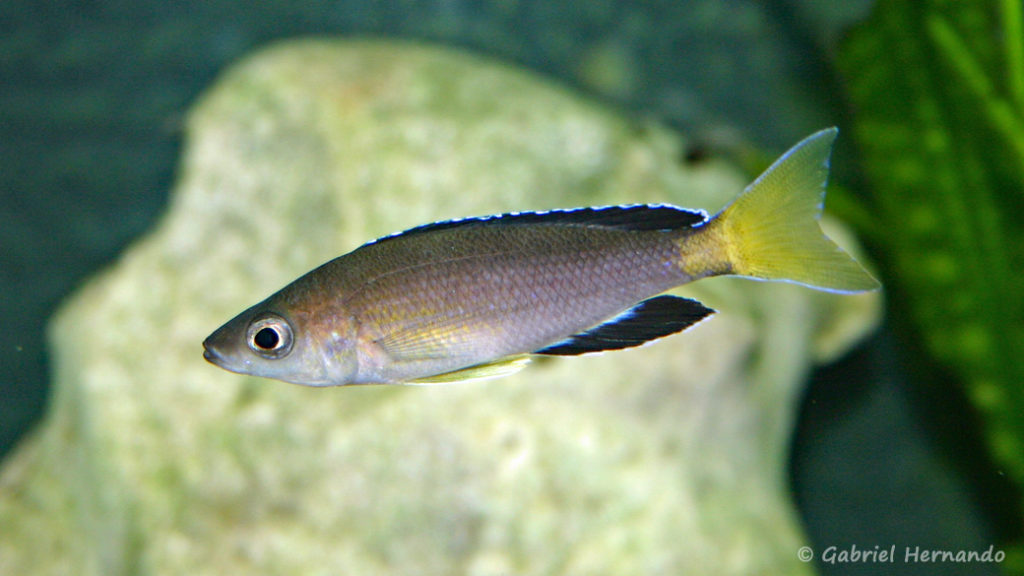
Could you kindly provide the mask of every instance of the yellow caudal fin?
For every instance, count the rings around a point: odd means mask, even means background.
[[[818,222],[822,212],[831,149],[838,131],[833,127],[813,134],[796,145],[781,157],[715,218],[721,230],[733,273],[758,279],[788,281],[827,291],[849,293],[872,290],[880,287],[879,282],[848,254],[823,234]]]

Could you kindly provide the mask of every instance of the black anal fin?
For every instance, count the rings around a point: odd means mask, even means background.
[[[666,295],[652,298],[641,302],[625,312],[593,328],[535,352],[544,355],[573,355],[634,347],[649,341],[679,332],[698,322],[715,312],[695,300]]]

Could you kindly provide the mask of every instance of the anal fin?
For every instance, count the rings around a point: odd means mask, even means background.
[[[546,355],[576,355],[607,350],[615,350],[637,346],[649,341],[679,332],[700,321],[715,312],[695,300],[665,295],[645,300],[623,313],[584,332],[573,335],[567,339],[539,350],[534,353]]]

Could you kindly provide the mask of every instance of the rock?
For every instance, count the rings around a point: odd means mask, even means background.
[[[184,159],[168,213],[155,230],[69,300],[51,324],[55,387],[44,425],[5,464],[0,481],[0,573],[7,574],[524,574],[799,574],[811,571],[795,554],[803,542],[786,483],[787,446],[803,381],[816,355],[840,353],[878,321],[879,296],[838,297],[793,286],[718,278],[680,290],[721,311],[691,331],[640,349],[588,357],[542,360],[511,378],[436,388],[372,387],[312,389],[227,373],[204,362],[199,342],[223,321],[314,266],[383,234],[438,219],[525,209],[636,202],[667,202],[716,210],[746,185],[742,176],[721,161],[681,166],[680,137],[657,125],[637,123],[530,74],[449,50],[406,43],[314,40],[283,43],[237,65],[197,104],[190,118]]]

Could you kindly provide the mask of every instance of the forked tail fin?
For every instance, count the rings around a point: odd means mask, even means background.
[[[721,230],[733,273],[758,279],[788,281],[827,291],[849,293],[878,289],[881,285],[864,268],[823,233],[818,223],[823,207],[830,152],[838,131],[833,127],[813,134],[794,146],[774,163],[715,218]]]

